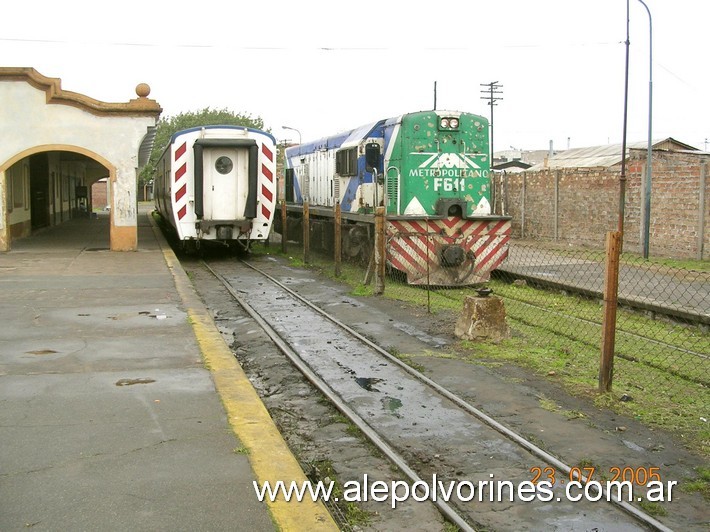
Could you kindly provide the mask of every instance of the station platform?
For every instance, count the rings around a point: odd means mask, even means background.
[[[0,530],[287,530],[338,530],[321,502],[259,502],[252,482],[306,480],[304,475],[243,372],[229,350],[169,246],[151,219],[152,205],[139,205],[138,252],[109,252],[109,215],[75,219],[12,242],[12,250],[0,256]]]

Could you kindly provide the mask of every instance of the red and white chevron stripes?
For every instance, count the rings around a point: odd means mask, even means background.
[[[486,282],[490,277],[490,272],[500,265],[507,256],[511,228],[509,220],[468,220],[457,218],[430,220],[421,219],[411,220],[388,220],[387,229],[387,259],[391,266],[406,273],[410,284],[435,284],[456,286]],[[458,266],[443,265],[441,259],[442,250],[450,246],[460,246],[466,259]]]
[[[257,232],[263,232],[264,224],[270,225],[273,219],[273,215],[275,210],[276,192],[275,163],[275,154],[264,141],[261,145],[260,151],[259,178],[259,207],[257,210],[257,217],[254,221],[252,232],[252,238],[257,238]]]
[[[187,143],[185,142],[178,146],[174,153],[174,160],[172,167],[176,169],[174,173],[174,182],[172,188],[174,192],[174,208],[179,222],[187,215],[187,186],[188,182],[187,169],[188,160],[187,147]]]

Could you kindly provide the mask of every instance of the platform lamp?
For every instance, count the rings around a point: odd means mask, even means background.
[[[298,129],[291,127],[283,125],[282,124],[282,129],[291,130],[296,132],[297,134],[298,132],[299,140],[299,145],[303,144],[302,143],[302,140],[301,133]]]

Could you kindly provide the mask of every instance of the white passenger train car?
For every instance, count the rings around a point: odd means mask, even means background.
[[[172,136],[157,165],[154,186],[155,209],[176,232],[178,238],[186,248],[199,248],[201,243],[208,241],[220,242],[229,245],[238,244],[247,249],[252,241],[268,239],[276,207],[276,142],[273,136],[264,131],[238,126],[200,126],[180,131]]]

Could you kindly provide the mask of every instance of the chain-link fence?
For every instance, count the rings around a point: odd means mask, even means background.
[[[662,384],[664,394],[672,383],[674,393],[682,393],[685,386],[710,387],[710,272],[695,271],[652,263],[637,257],[622,255],[619,266],[618,310],[616,325],[615,357],[620,360],[615,370],[615,382],[625,382],[631,390],[641,383],[632,377],[640,368],[647,372],[656,386]],[[541,338],[551,335],[569,338],[598,352],[600,344],[602,321],[601,303],[604,288],[605,260],[604,252],[561,248],[541,242],[512,241],[510,247],[508,259],[496,272],[496,291],[505,298],[510,319],[539,329]]]
[[[628,402],[627,411],[648,422],[658,422],[691,438],[707,449],[708,433],[707,420],[710,395],[710,272],[670,266],[624,254],[619,261],[619,286],[613,349],[613,380],[614,400]],[[508,257],[494,272],[486,287],[502,298],[513,337],[509,345],[500,344],[490,358],[496,361],[503,359],[530,366],[541,373],[561,378],[581,391],[594,389],[599,381],[604,315],[605,252],[557,246],[541,241],[527,242],[509,241]],[[428,285],[426,303],[430,312],[439,312],[461,304],[467,296],[478,297],[477,289],[442,285]],[[405,299],[406,288],[388,279],[386,295]],[[519,348],[519,356],[510,356],[505,350]],[[471,349],[476,352],[482,346],[472,345]],[[493,353],[489,345],[485,352]]]
[[[370,240],[358,244],[367,249],[366,260],[343,261],[351,281],[361,285],[360,293],[375,293],[423,307],[432,314],[450,313],[452,329],[467,297],[485,297],[487,288],[503,300],[512,338],[499,344],[470,345],[471,352],[531,366],[537,371],[564,378],[567,384],[578,383],[581,390],[593,391],[599,381],[602,340],[605,325],[604,289],[607,257],[604,250],[572,248],[551,242],[513,240],[489,222],[474,230],[449,230],[426,221],[404,226],[388,220],[381,225],[387,268],[378,268],[374,224]],[[695,435],[708,444],[707,411],[710,404],[710,270],[706,261],[686,264],[669,264],[623,253],[618,261],[618,306],[611,330],[613,337],[613,396],[635,406],[630,410],[640,417],[656,415],[656,405],[674,420],[664,424]],[[334,255],[321,255],[319,260],[332,261]],[[343,225],[343,236],[355,226]]]

